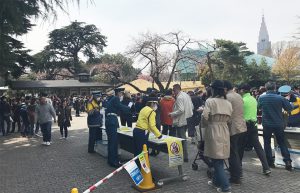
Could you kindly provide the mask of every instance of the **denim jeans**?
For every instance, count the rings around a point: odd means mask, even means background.
[[[51,131],[52,121],[47,122],[42,124],[40,124],[41,130],[43,134],[43,141],[46,142],[51,142]]]
[[[291,161],[289,152],[286,144],[285,143],[285,136],[284,129],[280,127],[275,128],[271,127],[263,127],[263,131],[264,147],[268,163],[271,164],[275,163],[274,162],[274,160],[272,156],[271,141],[272,134],[274,133],[275,136],[278,144],[280,148],[283,159],[284,162]]]
[[[224,160],[222,159],[212,159],[212,163],[214,168],[213,182],[216,186],[221,187],[222,191],[226,191],[230,190],[230,187],[228,178],[225,173],[224,166]]]

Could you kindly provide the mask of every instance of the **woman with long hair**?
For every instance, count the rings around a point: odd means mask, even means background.
[[[224,168],[224,160],[229,158],[230,152],[230,136],[229,129],[227,125],[230,119],[232,112],[232,107],[230,102],[226,100],[226,97],[224,89],[224,85],[223,81],[219,80],[215,80],[211,85],[212,92],[212,96],[206,100],[202,115],[205,126],[205,133],[204,137],[205,141],[204,154],[207,157],[211,158],[214,170],[213,180],[208,182],[208,184],[216,188],[218,192],[223,192],[230,193],[230,187],[228,178],[225,173]]]

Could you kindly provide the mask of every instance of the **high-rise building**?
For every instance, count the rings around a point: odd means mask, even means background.
[[[257,45],[257,54],[268,56],[271,56],[271,42],[269,40],[269,36],[267,28],[265,21],[264,15],[263,14],[259,33],[259,37]]]

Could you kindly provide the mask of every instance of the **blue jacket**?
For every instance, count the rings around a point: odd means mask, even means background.
[[[110,96],[107,100],[108,101],[107,104],[105,113],[106,115],[106,119],[105,124],[109,126],[119,127],[119,125],[118,121],[117,116],[109,116],[107,115],[111,113],[116,114],[120,114],[120,112],[125,113],[123,114],[128,114],[130,112],[130,108],[127,106],[121,104],[119,97],[114,96]]]
[[[283,109],[288,112],[289,112],[293,109],[291,105],[288,100],[274,92],[275,91],[269,91],[265,94],[260,96],[258,100],[258,108],[262,109],[262,123],[263,127],[283,128],[285,124],[284,121],[283,113]]]
[[[89,128],[96,127],[102,127],[103,125],[103,116],[100,112],[98,104],[97,105],[96,101],[92,100],[93,101],[89,101],[87,105],[87,109],[88,113],[87,122]]]

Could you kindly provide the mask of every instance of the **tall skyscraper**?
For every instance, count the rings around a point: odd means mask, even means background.
[[[259,37],[257,45],[257,54],[268,56],[271,56],[271,42],[269,40],[269,36],[267,28],[265,21],[264,15],[263,14],[259,33]]]

